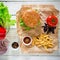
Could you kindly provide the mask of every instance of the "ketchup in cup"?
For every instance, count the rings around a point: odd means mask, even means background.
[[[3,40],[5,38],[6,34],[6,29],[4,27],[0,27],[0,40]]]

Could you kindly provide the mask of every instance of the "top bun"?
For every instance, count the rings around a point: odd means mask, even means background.
[[[26,9],[22,16],[24,22],[26,26],[33,28],[38,25],[38,23],[40,20],[40,16],[35,10],[29,9],[27,11]]]

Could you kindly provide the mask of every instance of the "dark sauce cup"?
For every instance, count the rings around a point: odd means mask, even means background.
[[[29,36],[24,36],[22,40],[22,43],[26,46],[28,46],[32,44],[32,38]]]

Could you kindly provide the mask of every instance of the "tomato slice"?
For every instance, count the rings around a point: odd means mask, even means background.
[[[2,27],[0,27],[0,40],[3,40],[5,38],[6,34],[6,29]]]
[[[52,15],[53,16],[48,16],[46,20],[47,24],[52,27],[55,27],[56,26],[58,22],[58,18],[56,16]]]

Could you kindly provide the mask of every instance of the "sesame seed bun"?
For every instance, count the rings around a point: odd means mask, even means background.
[[[24,12],[22,17],[24,22],[26,25],[27,26],[32,28],[36,26],[40,20],[40,15],[35,11],[31,9],[32,10],[27,10]]]

